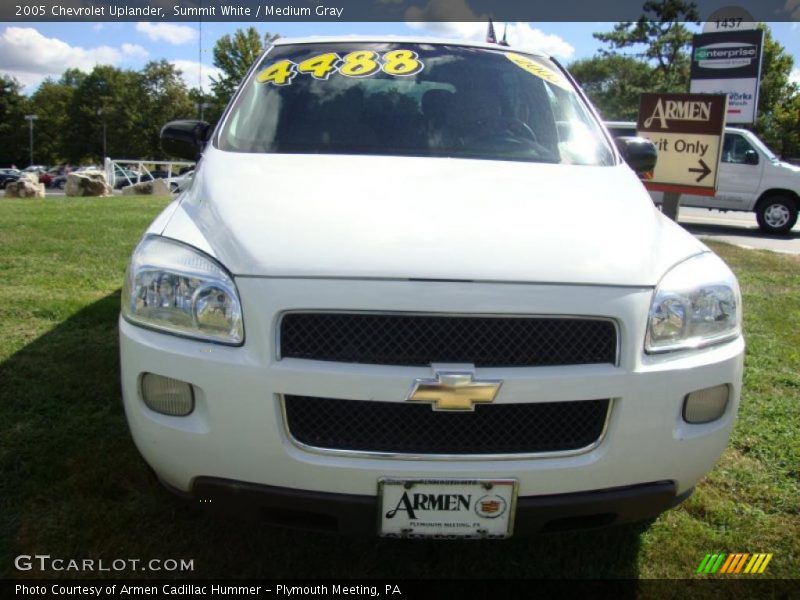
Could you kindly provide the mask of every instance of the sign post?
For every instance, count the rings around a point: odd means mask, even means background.
[[[637,127],[637,135],[649,139],[658,149],[658,159],[652,177],[643,182],[648,190],[665,192],[663,207],[664,213],[677,220],[679,195],[683,193],[698,195],[713,196],[716,190],[718,170],[724,132],[727,101],[726,95],[694,94],[641,94]]]

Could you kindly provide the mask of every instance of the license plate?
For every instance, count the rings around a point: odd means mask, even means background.
[[[378,481],[380,535],[386,537],[461,538],[506,538],[512,536],[516,504],[517,480],[408,480],[382,479]]]

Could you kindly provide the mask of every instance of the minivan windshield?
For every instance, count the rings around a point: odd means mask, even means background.
[[[254,70],[227,117],[216,143],[221,150],[249,153],[368,154],[410,156],[434,156],[587,165],[613,165],[613,153],[597,123],[558,66],[546,58],[504,50],[435,44],[342,42],[276,45]]]

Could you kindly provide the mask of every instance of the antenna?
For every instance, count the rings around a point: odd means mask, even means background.
[[[202,10],[198,12],[198,82],[200,99],[199,100],[199,120],[203,122],[204,112],[204,97],[202,77]],[[199,1],[200,7],[202,9],[202,0]]]

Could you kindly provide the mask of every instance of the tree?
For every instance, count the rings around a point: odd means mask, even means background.
[[[185,84],[178,69],[166,60],[148,62],[140,73],[139,83],[145,98],[142,107],[142,117],[144,142],[149,150],[146,158],[160,158],[164,156],[160,148],[159,134],[162,126],[169,121],[178,118],[192,118],[195,113],[194,107]]]
[[[14,164],[18,166],[25,165],[29,162],[28,147],[28,124],[24,118],[28,108],[28,102],[21,92],[23,88],[15,78],[0,73],[0,165],[7,166]]]
[[[758,105],[758,115],[755,129],[757,134],[780,155],[784,157],[800,156],[800,87],[789,79],[795,62],[779,42],[775,41],[768,26],[762,24],[758,27],[764,30],[764,41]]]
[[[225,108],[225,104],[220,104],[214,95],[204,90],[202,91],[198,88],[193,88],[188,91],[189,98],[195,111],[202,115],[202,119],[214,125],[218,121],[222,113]],[[202,111],[199,110],[202,103]]]
[[[148,140],[145,114],[146,98],[140,74],[134,71],[120,69],[106,65],[97,65],[80,83],[74,91],[67,113],[68,120],[63,134],[65,158],[71,163],[99,162],[103,149],[103,122],[107,130],[107,152],[109,156],[148,157],[153,151],[152,142]]]
[[[681,0],[648,0],[643,6],[644,13],[637,22],[618,23],[611,32],[593,34],[595,38],[608,44],[610,48],[603,51],[604,56],[618,55],[618,50],[629,50],[633,52],[632,56],[643,59],[654,68],[653,77],[649,86],[650,91],[661,92],[684,92],[688,90],[690,62],[689,52],[692,41],[692,32],[685,26],[685,22],[699,23],[699,14],[694,3]]]
[[[67,126],[67,115],[75,88],[70,85],[55,81],[48,77],[39,87],[30,98],[31,110],[39,117],[36,123],[37,138],[36,143],[36,161],[45,164],[55,164],[64,162],[65,153],[64,144],[64,132]]]
[[[223,107],[227,104],[237,87],[251,66],[262,54],[266,46],[276,39],[279,35],[264,34],[263,41],[257,30],[251,26],[245,30],[237,29],[233,36],[226,34],[217,41],[213,49],[213,64],[223,72],[218,78],[212,77],[212,89],[217,103]]]
[[[66,69],[59,80],[59,83],[74,89],[79,87],[87,77],[87,73],[75,68]]]
[[[633,57],[618,55],[598,56],[576,61],[569,66],[570,71],[606,120],[636,120],[638,112],[640,94],[650,90],[653,76],[653,68],[646,63]]]

